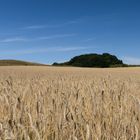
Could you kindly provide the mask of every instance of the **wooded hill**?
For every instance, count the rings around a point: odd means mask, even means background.
[[[63,63],[55,63],[52,65],[59,66],[70,66],[85,67],[97,67],[101,68],[112,67],[120,67],[125,66],[127,65],[123,64],[123,61],[119,59],[114,55],[112,55],[108,53],[104,53],[102,54],[86,54],[78,56],[73,57],[71,60]]]

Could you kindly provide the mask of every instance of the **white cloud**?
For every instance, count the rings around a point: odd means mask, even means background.
[[[75,20],[73,20],[62,23],[58,24],[54,24],[50,25],[49,24],[39,25],[32,25],[21,28],[23,29],[38,29],[51,28],[57,28],[62,27],[68,25],[75,24],[79,22],[79,20],[77,19]]]
[[[54,39],[58,38],[71,37],[77,35],[75,34],[56,34],[58,35],[53,35],[40,37],[36,38],[39,40],[43,40]]]
[[[42,29],[48,27],[45,25],[31,25],[33,26],[29,26],[22,28],[25,29]]]
[[[3,54],[1,55],[2,57],[9,56],[14,56],[21,55],[30,54],[43,53],[58,52],[69,52],[74,51],[85,50],[88,48],[86,47],[80,47],[76,46],[78,47],[72,47],[67,46],[63,47],[55,47],[41,48],[41,47],[33,49],[29,49],[15,50],[7,51],[7,50],[0,52]]]
[[[140,58],[131,57],[127,57],[127,56],[123,58],[124,62],[124,63],[129,64],[140,65]]]
[[[23,41],[21,42],[26,41],[28,40],[24,38],[15,37],[13,38],[8,38],[1,40],[0,41],[2,43],[17,42],[20,42]]]
[[[55,34],[57,35],[52,35],[39,37],[33,38],[27,38],[29,39],[22,37],[17,37],[7,38],[0,40],[0,43],[8,43],[19,42],[23,42],[36,41],[47,40],[61,38],[69,37],[76,36],[76,34]]]
[[[82,42],[89,42],[97,39],[95,38],[97,37],[92,37],[94,38],[88,38],[83,40]]]
[[[53,50],[53,48],[49,50],[52,51],[65,52],[73,51],[84,50],[88,48],[86,47],[57,47],[59,48],[54,48]]]

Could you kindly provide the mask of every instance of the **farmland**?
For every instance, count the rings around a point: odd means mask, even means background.
[[[106,69],[88,68],[57,67],[30,66],[2,66],[0,69],[0,140],[139,140],[140,138],[140,68],[110,68]]]

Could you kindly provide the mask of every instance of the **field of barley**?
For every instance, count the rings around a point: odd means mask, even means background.
[[[58,67],[28,66],[14,66],[8,67],[0,67],[0,140],[140,140],[140,68],[125,68],[103,69]]]

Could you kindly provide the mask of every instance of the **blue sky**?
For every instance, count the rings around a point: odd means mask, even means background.
[[[54,62],[62,62],[68,60],[72,57],[76,55],[87,53],[102,53],[106,52],[111,53],[116,55],[126,63],[133,64],[140,64],[140,0],[1,0],[0,3],[0,59],[17,59],[30,61],[50,64]]]

